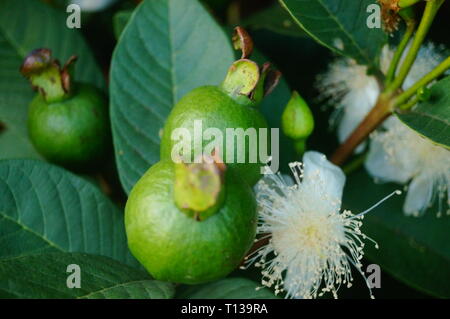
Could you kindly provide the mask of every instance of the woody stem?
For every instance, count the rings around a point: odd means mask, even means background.
[[[332,156],[331,161],[337,165],[342,165],[352,153],[354,149],[374,131],[392,112],[392,99],[391,95],[381,94],[375,106],[366,117],[346,140],[343,144],[342,143]]]

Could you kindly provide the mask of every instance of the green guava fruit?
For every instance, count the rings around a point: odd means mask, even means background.
[[[41,94],[36,95],[30,105],[28,117],[28,129],[31,140],[37,151],[49,161],[69,168],[80,169],[92,164],[98,163],[103,157],[107,151],[110,143],[110,135],[107,106],[105,99],[94,87],[84,84],[77,84],[70,97],[56,102],[47,102]]]
[[[31,51],[26,57],[19,71],[30,81],[32,86],[38,93],[30,103],[28,118],[28,129],[31,140],[38,152],[49,161],[68,168],[83,171],[89,170],[99,164],[110,147],[110,130],[107,104],[103,95],[94,87],[90,85],[73,82],[72,77],[73,70],[77,57],[72,55],[62,67],[58,60],[52,58],[51,49],[42,48]]]
[[[217,128],[222,134],[222,149],[218,148],[222,153],[223,160],[231,169],[235,169],[238,173],[249,185],[253,186],[259,179],[261,175],[260,169],[262,165],[261,159],[259,155],[259,141],[261,137],[259,133],[260,128],[268,128],[268,124],[259,110],[255,107],[251,105],[240,104],[219,87],[213,86],[204,86],[195,89],[183,97],[172,110],[164,126],[161,144],[161,159],[168,160],[172,159],[172,153],[173,147],[180,141],[171,138],[174,130],[181,128],[185,128],[190,132],[191,140],[191,150],[192,160],[194,160],[194,147],[195,143],[199,143],[204,151],[211,140],[204,139],[201,134],[195,134],[194,129],[194,123],[201,123],[203,132],[210,128]],[[226,160],[227,154],[231,148],[231,144],[227,148],[227,128],[234,129],[243,129],[244,133],[247,129],[255,129],[257,140],[251,141],[247,137],[244,144],[239,144],[236,138],[232,137],[234,139],[233,148],[234,154],[232,163]],[[251,145],[256,156],[251,162],[250,153]],[[268,152],[270,149],[270,137],[268,133],[266,140]],[[244,155],[244,162],[239,162],[239,154]]]
[[[256,201],[250,186],[231,170],[227,170],[224,176],[223,188],[224,194],[221,204],[214,213],[203,220],[196,219],[179,209],[174,199],[175,171],[173,161],[161,161],[151,167],[132,189],[125,208],[125,224],[129,247],[132,253],[155,279],[165,281],[188,284],[197,284],[214,280],[224,277],[237,267],[251,246],[255,237],[257,221]]]

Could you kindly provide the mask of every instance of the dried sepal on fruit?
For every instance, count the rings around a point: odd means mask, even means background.
[[[226,167],[220,158],[216,155],[208,156],[204,155],[193,163],[185,163],[181,161],[178,163],[174,163],[175,176],[174,183],[174,199],[178,208],[188,216],[198,221],[202,221],[213,215],[221,206],[223,202],[225,194],[224,182]]]
[[[28,113],[28,130],[32,143],[39,153],[49,161],[67,168],[82,171],[90,170],[98,165],[104,158],[110,147],[110,132],[106,99],[98,89],[88,84],[77,83],[73,80],[74,66],[77,57],[72,55],[62,67],[58,60],[52,58],[52,50],[45,48],[33,50],[25,59],[19,71],[30,80],[32,87],[39,92],[31,102]]]
[[[46,48],[40,48],[32,51],[25,59],[20,68],[20,73],[30,80],[32,87],[40,93],[47,102],[54,102],[62,100],[70,95],[72,82],[73,70],[73,66],[77,59],[77,56],[71,56],[62,68],[59,61],[57,59],[53,59],[51,50]]]

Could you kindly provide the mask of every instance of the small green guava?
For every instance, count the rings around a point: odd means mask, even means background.
[[[110,132],[107,102],[103,95],[94,87],[88,84],[72,83],[71,76],[73,63],[76,59],[75,55],[61,68],[58,61],[51,59],[51,50],[45,49],[33,50],[27,57],[21,68],[22,74],[29,78],[34,88],[38,90],[38,94],[34,97],[30,104],[28,116],[28,129],[30,138],[37,151],[50,162],[72,169],[81,170],[87,170],[100,163],[110,148]]]
[[[219,142],[216,148],[224,152],[221,155],[222,160],[239,174],[249,185],[254,186],[261,176],[261,168],[266,162],[270,154],[270,135],[267,122],[258,107],[265,95],[269,94],[278,82],[280,73],[270,69],[270,63],[264,64],[261,68],[253,61],[246,59],[239,59],[232,64],[224,81],[220,86],[204,86],[194,89],[183,97],[172,110],[163,129],[160,157],[165,160],[175,160],[178,155],[191,161],[198,152],[209,154],[214,150],[214,142]],[[189,132],[189,138],[179,134],[183,129]]]
[[[46,102],[42,95],[37,95],[31,102],[28,115],[28,129],[31,140],[38,152],[51,162],[71,168],[82,168],[99,162],[108,150],[110,140],[107,106],[105,99],[93,86],[78,83],[71,96],[62,101],[50,103]]]
[[[172,152],[179,141],[173,138],[173,134],[176,129],[185,128],[190,132],[191,140],[191,156],[194,157],[194,146],[196,142],[202,145],[202,150],[208,152],[212,151],[205,148],[211,140],[203,139],[202,135],[196,135],[195,130],[195,126],[201,124],[203,132],[211,128],[219,130],[222,135],[222,143],[220,148],[223,149],[223,159],[231,168],[236,169],[245,181],[250,185],[254,185],[261,176],[260,169],[263,164],[260,160],[258,150],[258,144],[261,137],[259,133],[260,128],[268,128],[268,124],[260,111],[256,108],[251,106],[239,104],[219,87],[211,86],[204,86],[195,89],[183,97],[176,105],[171,112],[164,127],[161,143],[161,159],[169,160],[173,157]],[[254,130],[256,139],[252,140],[248,139],[245,141],[246,145],[240,145],[237,139],[231,135],[231,130],[238,129],[245,133],[248,129]],[[231,146],[227,148],[227,135],[230,142],[230,136],[234,139],[233,152],[234,154],[232,162],[227,161],[228,152],[230,152]],[[253,152],[257,156],[252,163],[250,156],[252,146],[254,147]],[[265,142],[269,145],[269,134]],[[243,160],[238,159],[244,154]]]

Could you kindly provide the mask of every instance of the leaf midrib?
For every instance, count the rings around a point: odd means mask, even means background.
[[[414,114],[415,114],[429,118],[436,121],[441,122],[448,126],[450,126],[450,120],[446,120],[441,118],[441,117],[431,114],[427,112],[423,112],[419,110],[414,110],[409,113]]]
[[[3,25],[0,24],[0,33],[3,34],[4,39],[8,42],[13,49],[20,58],[25,58],[27,54],[27,50],[26,50],[20,46],[17,42],[13,40],[13,37],[9,36],[5,29],[4,31]]]
[[[319,3],[328,14],[331,19],[335,21],[337,26],[343,31],[345,35],[355,47],[357,50],[359,55],[363,58],[368,65],[372,64],[371,63],[371,59],[367,56],[359,45],[355,42],[353,38],[348,36],[349,34],[347,31],[337,19],[336,16],[332,15],[330,11],[322,1],[323,0],[314,0]],[[295,21],[306,33],[324,46],[335,52],[348,56],[346,52],[338,49],[324,42],[315,35],[313,34],[303,25],[289,8],[284,0],[279,0],[281,4],[288,12]]]
[[[172,108],[177,98],[176,76],[175,71],[174,73],[175,68],[176,56],[174,48],[173,40],[174,40],[172,27],[171,10],[171,5],[172,1],[168,1],[167,10],[168,23],[169,43],[169,49],[171,53],[171,63],[172,67],[170,69],[171,78],[172,86],[171,84],[172,98]]]
[[[39,238],[47,243],[52,247],[57,249],[61,252],[66,252],[63,248],[57,245],[45,237],[41,234],[40,234],[23,224],[19,223],[19,221],[13,218],[12,218],[4,212],[1,212],[1,216],[5,219],[10,221],[16,224],[22,228],[24,230],[30,233]],[[23,255],[21,255],[17,257],[21,257]]]
[[[411,126],[409,122],[404,120],[403,115],[407,115],[405,114],[397,114],[397,116],[404,125],[405,125],[423,138],[431,142],[432,143],[442,147],[448,150],[450,150],[450,146],[441,142],[438,142],[428,136],[423,134],[424,133],[417,131],[419,130],[415,127]],[[444,123],[447,127],[450,126],[450,124],[443,120],[438,117],[439,118],[436,118],[428,113],[422,113],[415,111],[410,112],[421,116],[430,118],[431,120],[441,122],[439,123]]]

